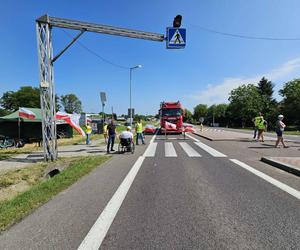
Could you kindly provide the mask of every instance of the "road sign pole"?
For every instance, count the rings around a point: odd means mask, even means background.
[[[103,102],[102,105],[102,120],[103,118],[102,122],[104,123],[105,120],[104,109],[105,104]]]
[[[131,88],[132,80],[132,72],[133,68],[130,68],[130,85],[129,87],[130,91],[129,96],[130,94],[130,127],[132,127],[132,102],[131,97],[132,99],[132,91],[131,93],[132,89],[131,91],[132,86]]]

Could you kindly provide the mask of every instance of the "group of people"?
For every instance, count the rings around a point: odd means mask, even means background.
[[[113,120],[108,124],[105,124],[103,130],[103,134],[105,139],[105,143],[107,143],[107,153],[110,153],[111,151],[115,151],[114,148],[115,139],[117,135],[116,130],[116,126]],[[143,133],[143,128],[142,121],[138,120],[135,127],[136,137],[136,145],[139,145],[139,140],[140,138],[142,143],[144,146],[145,142],[145,141]],[[132,127],[128,126],[125,131],[121,132],[120,136],[119,134],[119,139],[128,139],[133,140],[134,136],[132,132],[131,133]]]
[[[262,113],[260,112],[258,116],[253,119],[254,127],[254,134],[253,139],[257,140],[258,141],[264,142],[264,133],[267,129],[268,124],[266,120],[264,118]],[[281,142],[284,148],[288,148],[283,139],[283,132],[286,126],[283,121],[284,117],[281,113],[278,117],[276,124],[275,131],[277,135],[277,140],[275,144],[275,148],[277,148],[280,142]]]

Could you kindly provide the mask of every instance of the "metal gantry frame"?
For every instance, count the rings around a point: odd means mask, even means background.
[[[112,26],[97,24],[62,18],[51,17],[47,15],[44,15],[36,20],[36,26],[38,50],[39,71],[40,79],[40,96],[42,115],[42,129],[43,141],[44,159],[47,161],[53,161],[57,160],[58,154],[56,127],[56,120],[55,113],[56,115],[55,94],[54,74],[53,63],[85,32],[92,32],[134,38],[161,42],[166,39],[164,35],[156,33],[142,31],[122,28]],[[52,37],[52,27],[64,28],[76,30],[81,31],[57,56],[53,56]]]

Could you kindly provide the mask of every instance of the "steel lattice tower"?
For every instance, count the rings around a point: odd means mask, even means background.
[[[53,57],[52,39],[50,23],[37,22],[36,24],[38,51],[39,66],[40,86],[40,98],[42,114],[42,128],[43,142],[44,156],[45,160],[49,160],[53,161],[57,159],[57,148],[56,127],[56,123],[55,116],[56,112],[55,103],[55,93],[54,84],[53,65],[52,61]]]

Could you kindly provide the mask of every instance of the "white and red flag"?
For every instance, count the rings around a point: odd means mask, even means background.
[[[190,125],[186,126],[183,126],[183,132],[191,132],[191,133],[195,132],[195,130],[193,126],[188,126]]]
[[[169,130],[167,129],[172,130],[176,130],[177,128],[176,124],[175,124],[165,121],[165,129]]]
[[[19,110],[19,117],[21,117],[29,119],[35,119],[36,117],[35,113],[28,109],[20,107]]]
[[[79,125],[79,119],[80,115],[75,115],[62,112],[57,112],[56,114],[56,118],[59,119],[61,119],[68,123],[70,126],[74,128],[77,132],[83,136],[85,136],[85,132],[83,130]]]

